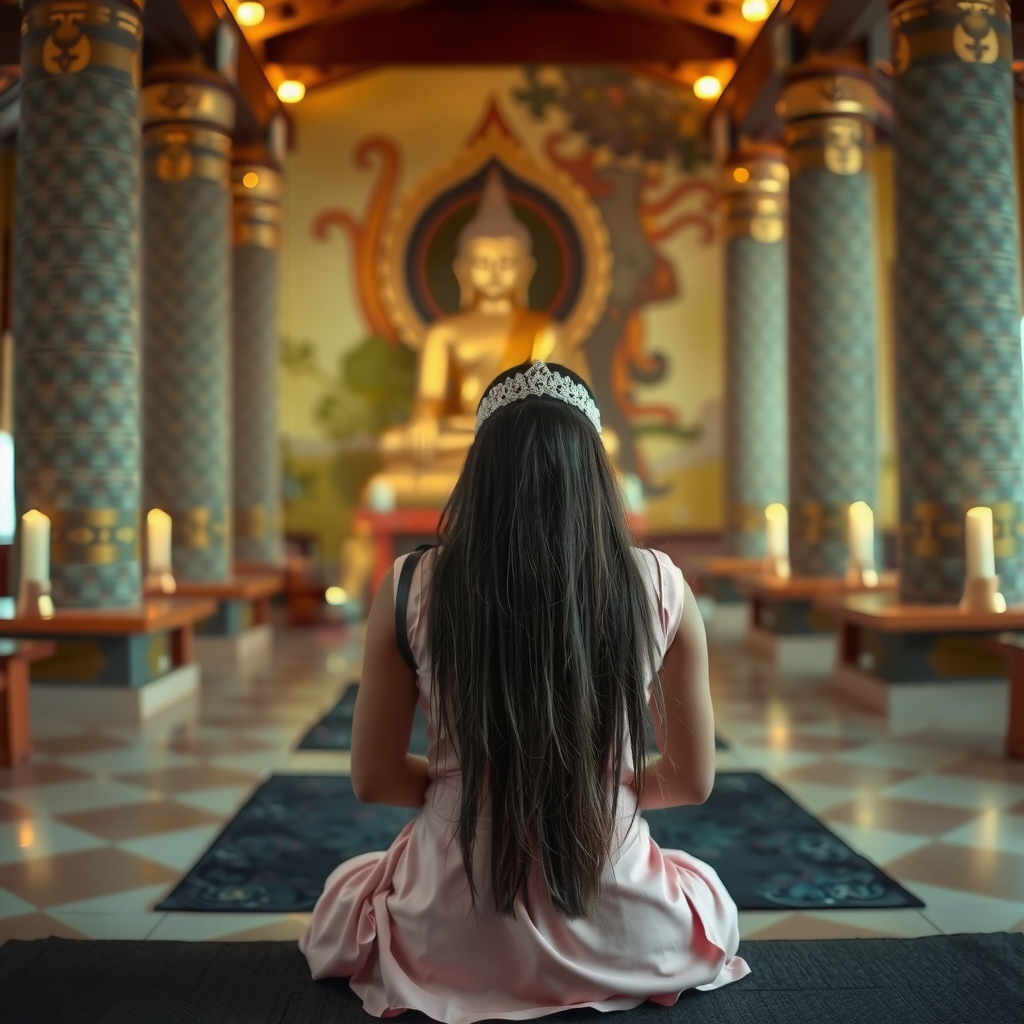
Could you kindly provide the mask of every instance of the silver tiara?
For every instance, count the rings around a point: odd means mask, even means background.
[[[599,409],[586,388],[581,384],[549,368],[544,362],[537,360],[524,373],[518,373],[494,386],[485,394],[478,407],[476,419],[477,431],[486,419],[498,409],[532,396],[545,396],[558,399],[578,409],[585,414],[599,434],[602,429]]]

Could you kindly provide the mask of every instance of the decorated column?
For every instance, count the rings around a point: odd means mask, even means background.
[[[786,368],[787,308],[786,279],[787,275],[786,208],[789,175],[784,152],[771,147],[747,145],[732,156],[724,170],[726,351],[725,360],[725,438],[726,531],[731,555],[760,558],[765,552],[765,508],[772,503],[787,503]]]
[[[790,559],[794,576],[843,576],[847,561],[847,508],[859,500],[877,510],[878,470],[876,412],[876,297],[873,197],[870,163],[876,98],[868,68],[819,60],[795,66],[787,76],[779,109],[786,123],[784,136],[790,169],[789,330],[789,400]]]
[[[215,74],[195,67],[155,68],[142,90],[144,178],[143,193],[143,341],[145,432],[145,507],[160,508],[173,517],[173,574],[183,581],[221,580],[231,576],[230,495],[230,412],[231,194],[229,170],[234,103],[225,83]]]
[[[1024,440],[1017,201],[1014,173],[1012,55],[1009,7],[1001,0],[957,6],[935,0],[915,0],[892,5],[897,228],[897,399],[900,471],[900,546],[901,599],[908,602],[946,603],[959,601],[964,585],[964,519],[967,509],[980,504],[993,508],[996,570],[1008,603],[1024,600]]]
[[[21,125],[18,146],[14,288],[16,497],[19,514],[35,508],[51,518],[51,593],[57,607],[103,608],[136,604],[140,597],[139,525],[138,248],[139,120],[137,83],[142,37],[139,5],[111,0],[75,5],[47,0],[26,0],[22,32]]]
[[[279,520],[280,487],[277,427],[277,317],[282,177],[268,155],[240,153],[235,156],[231,174],[234,199],[233,270],[233,419],[234,529],[235,555],[242,562],[270,564],[280,561]]]

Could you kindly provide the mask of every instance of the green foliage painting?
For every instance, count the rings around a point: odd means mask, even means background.
[[[319,364],[314,344],[310,340],[296,341],[284,337],[281,344],[281,364],[286,372],[318,381],[323,389],[314,411],[314,419],[326,437],[340,443],[334,469],[334,480],[340,496],[347,505],[354,505],[364,484],[380,466],[374,440],[389,427],[408,421],[412,411],[417,360],[417,353],[407,345],[391,342],[379,336],[371,336],[339,357],[334,373]]]

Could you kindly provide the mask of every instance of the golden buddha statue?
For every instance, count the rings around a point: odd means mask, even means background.
[[[491,169],[478,209],[459,235],[454,269],[460,288],[460,312],[437,320],[428,331],[421,355],[416,399],[411,422],[383,433],[379,449],[386,467],[367,484],[367,497],[371,506],[442,506],[449,498],[474,435],[476,408],[488,383],[498,374],[518,364],[538,359],[562,362],[581,373],[580,358],[563,351],[555,324],[544,314],[528,308],[528,288],[536,267],[529,231],[511,209],[499,171]]]

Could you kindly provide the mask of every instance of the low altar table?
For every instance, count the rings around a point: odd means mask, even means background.
[[[52,618],[0,618],[0,637],[52,641],[54,653],[31,664],[31,711],[91,722],[132,722],[147,718],[198,690],[199,671],[194,659],[193,638],[195,624],[216,614],[216,604],[211,600],[150,598],[138,606],[114,609],[57,609]]]
[[[196,659],[210,667],[223,668],[242,667],[269,656],[272,639],[272,628],[270,622],[270,598],[285,590],[285,574],[278,571],[256,572],[239,572],[229,579],[220,581],[177,581],[172,599],[204,599],[215,603],[215,613],[197,626],[195,641]]]
[[[734,584],[737,591],[751,600],[750,626],[746,638],[747,649],[772,661],[779,671],[791,674],[828,675],[832,670],[836,657],[835,621],[829,612],[817,606],[816,601],[825,596],[840,596],[865,592],[894,591],[897,585],[897,574],[889,572],[880,574],[877,587],[871,588],[847,582],[843,577],[783,577],[761,574],[736,576]]]
[[[396,558],[415,549],[420,544],[437,544],[437,533],[443,510],[439,508],[410,507],[397,509],[386,513],[378,513],[363,509],[355,511],[352,524],[360,523],[366,527],[371,537],[374,550],[374,562],[370,581],[369,606]],[[628,513],[627,519],[630,529],[637,535],[641,535],[646,525],[645,517],[635,513]]]
[[[1001,633],[992,642],[992,647],[1009,658],[1009,694],[1008,719],[1005,748],[1006,754],[1010,757],[1024,759],[1024,633]]]
[[[414,549],[420,544],[435,543],[442,512],[441,508],[399,508],[384,514],[361,509],[355,512],[352,522],[363,524],[367,527],[373,544],[374,558],[367,607],[371,603],[381,584],[398,556]]]
[[[1024,608],[1012,608],[1003,613],[964,613],[955,605],[900,605],[895,594],[822,597],[817,607],[834,618],[839,628],[839,656],[832,679],[835,687],[886,716],[895,732],[931,727],[946,727],[1003,731],[1007,722],[1008,684],[1007,651],[992,643],[994,637],[1006,630],[1024,630]]]
[[[744,634],[750,621],[750,601],[735,588],[736,577],[757,575],[763,566],[763,559],[728,556],[697,556],[684,560],[683,572],[695,595],[709,599],[713,606],[707,625],[710,633],[717,639],[740,639]]]
[[[54,645],[50,642],[5,640],[0,640],[0,767],[13,767],[29,761],[32,755],[30,712],[29,670],[31,662],[50,657],[54,652]]]

